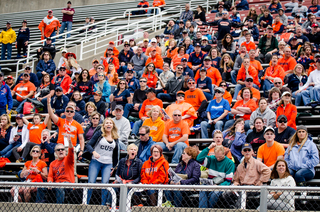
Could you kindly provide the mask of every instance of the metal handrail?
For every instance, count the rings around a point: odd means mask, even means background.
[[[30,66],[31,70],[32,73],[34,70],[34,64],[37,59],[32,56],[29,57],[20,59],[17,61],[16,70],[16,80],[18,77],[20,72],[21,72],[25,69],[20,69],[19,66],[21,63],[29,63],[29,60],[32,60],[32,65]]]

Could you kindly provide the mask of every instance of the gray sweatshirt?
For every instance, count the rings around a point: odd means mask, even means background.
[[[115,124],[118,130],[119,140],[123,142],[124,144],[128,145],[128,138],[130,134],[131,128],[129,120],[124,117],[121,117],[118,121],[115,116],[114,118],[111,119],[115,122]]]
[[[276,115],[268,106],[265,111],[262,114],[261,112],[259,108],[258,108],[253,112],[252,113],[250,117],[250,126],[252,126],[254,125],[254,121],[256,117],[260,117],[263,118],[265,126],[270,126],[275,127],[276,125]]]
[[[233,70],[238,71],[239,71],[240,67],[241,69],[242,61],[242,57],[241,59],[240,55],[241,54],[237,55],[234,65]],[[249,57],[248,53],[247,55],[246,53],[245,57]]]
[[[136,54],[131,58],[130,62],[134,64],[134,69],[135,71],[139,71],[143,70],[143,69],[145,66],[145,64],[148,58],[143,52],[140,56],[140,57]]]

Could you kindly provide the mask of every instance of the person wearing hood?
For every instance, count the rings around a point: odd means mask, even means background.
[[[141,170],[141,183],[144,184],[168,184],[169,179],[168,175],[169,165],[168,161],[164,158],[163,154],[163,150],[161,146],[157,144],[156,144],[151,147],[151,157],[146,161],[144,163]],[[156,206],[157,200],[156,195],[156,191],[154,190],[148,190],[146,191],[150,199],[150,205],[152,206]]]
[[[156,144],[150,135],[150,130],[149,126],[142,126],[141,128],[140,126],[139,132],[137,136],[139,136],[139,139],[134,143],[139,144],[138,154],[137,152],[137,154],[139,159],[141,159],[143,163],[144,162],[146,161],[150,158],[151,154],[150,150],[152,146],[152,145]]]
[[[319,162],[319,153],[317,147],[314,143],[312,137],[308,133],[308,131],[306,127],[302,125],[299,125],[296,132],[290,139],[289,146],[286,151],[284,159],[288,163],[288,167],[291,175],[295,180],[297,184],[301,186],[305,186],[307,181],[312,179],[315,175],[315,167]]]
[[[257,157],[257,152],[260,146],[266,142],[264,136],[264,131],[266,127],[265,125],[264,127],[264,120],[263,118],[258,116],[254,120],[254,125],[251,132],[248,133],[246,139],[246,143],[250,143],[252,145],[253,155],[255,157]]]
[[[251,114],[250,119],[250,128],[253,129],[254,127],[254,121],[257,117],[261,117],[263,120],[265,126],[269,126],[274,127],[276,126],[276,115],[268,106],[267,100],[265,98],[261,98],[259,101],[259,107]]]
[[[165,125],[164,121],[161,119],[163,115],[161,112],[161,108],[157,105],[155,107],[154,105],[151,109],[147,114],[149,118],[148,118],[143,122],[143,126],[148,126],[150,129],[150,137],[152,137],[152,140],[156,142],[161,142],[164,131]]]

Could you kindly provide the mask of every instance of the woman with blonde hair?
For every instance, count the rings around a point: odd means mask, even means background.
[[[109,183],[109,179],[114,169],[118,163],[120,154],[119,153],[119,142],[118,140],[119,136],[117,132],[117,128],[114,122],[111,118],[106,118],[102,124],[101,131],[97,131],[93,136],[86,146],[87,150],[92,154],[92,159],[89,166],[88,179],[88,183],[95,183],[98,175],[101,170],[101,183]],[[101,195],[102,200],[101,205],[109,204],[111,203],[107,203],[107,190],[103,189],[102,192],[102,197]],[[89,205],[92,193],[92,188],[88,192],[88,198],[87,202]]]
[[[302,99],[302,94],[299,89],[301,87],[307,82],[308,78],[308,77],[304,68],[303,65],[299,64],[297,64],[293,70],[293,74],[288,77],[288,87],[292,92],[292,97],[295,98],[295,104],[296,106],[300,106]]]
[[[156,88],[158,77],[155,66],[155,64],[151,62],[152,63],[147,64],[141,77],[143,77],[147,78],[147,86],[149,87]]]
[[[157,105],[155,106],[154,106],[149,110],[147,114],[149,118],[148,118],[143,122],[142,126],[148,126],[150,129],[150,137],[152,137],[152,140],[156,142],[161,142],[164,131],[165,124],[163,120],[161,119],[163,115],[162,116],[161,108]]]
[[[113,86],[117,85],[119,81],[118,74],[113,63],[110,63],[108,66],[107,68],[106,66],[107,70],[105,72],[106,75],[110,85]]]
[[[70,99],[70,101],[74,101],[76,104],[76,111],[82,115],[82,116],[86,113],[85,108],[85,102],[82,98],[82,96],[80,92],[81,91],[75,90],[77,91],[74,91]]]
[[[0,137],[0,150],[2,150],[7,146],[9,145],[9,141],[12,127],[11,123],[10,118],[7,114],[4,114],[0,116],[0,128],[1,132]]]
[[[67,74],[71,75],[72,73],[72,78],[73,78],[75,73],[79,73],[81,72],[81,68],[79,64],[77,63],[76,59],[76,55],[74,53],[70,52],[67,52],[65,56],[67,60],[68,61],[63,64],[62,63],[62,67],[65,67],[67,71]]]
[[[309,135],[306,126],[300,125],[295,133],[290,139],[289,146],[286,151],[284,159],[288,164],[288,166],[290,173],[293,177],[298,185],[306,186],[306,181],[310,180],[314,177],[315,173],[315,167],[319,162],[319,154],[317,146],[315,145],[311,136]]]
[[[220,66],[219,70],[222,76],[222,80],[229,81],[230,83],[231,79],[231,72],[233,69],[234,63],[230,55],[228,54],[224,54],[221,59],[220,62]]]
[[[284,115],[287,117],[288,121],[287,126],[297,129],[296,124],[297,111],[297,107],[296,106],[292,104],[291,97],[292,96],[290,92],[287,91],[283,92],[281,96],[281,100],[279,102],[279,106],[276,112],[277,120],[280,115]]]
[[[176,40],[172,39],[169,40],[169,45],[166,53],[167,58],[172,59],[176,54],[177,56],[177,51],[178,49]]]

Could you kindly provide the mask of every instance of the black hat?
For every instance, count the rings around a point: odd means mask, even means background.
[[[68,1],[67,4],[71,4],[71,1]]]
[[[146,90],[147,93],[151,92],[156,93],[156,90],[153,88],[151,87],[147,89]]]
[[[47,37],[46,40],[52,40],[52,38],[51,37]]]
[[[283,119],[286,121],[287,121],[287,117],[284,115],[280,115],[277,119],[278,122]]]
[[[185,28],[182,32],[182,33],[187,34],[188,32]]]

